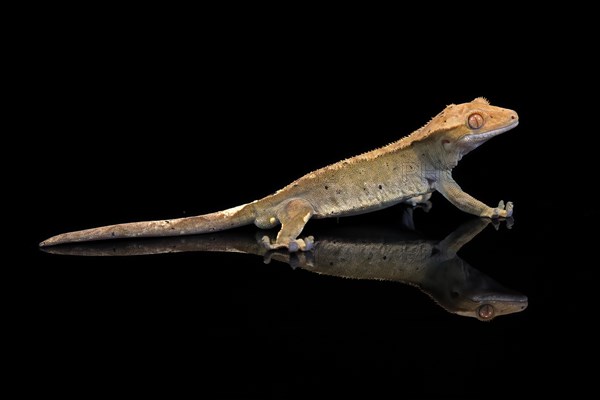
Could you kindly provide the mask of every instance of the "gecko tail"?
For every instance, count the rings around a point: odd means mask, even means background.
[[[126,223],[105,226],[60,234],[49,238],[39,243],[40,247],[50,246],[68,243],[84,242],[124,238],[163,237],[189,235],[220,231],[247,225],[253,223],[255,219],[254,210],[248,203],[244,205],[213,213],[176,219],[172,219]]]

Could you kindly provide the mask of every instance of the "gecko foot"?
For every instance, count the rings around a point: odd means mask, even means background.
[[[303,239],[293,239],[286,243],[282,243],[272,242],[268,236],[264,236],[261,241],[264,247],[269,250],[273,250],[285,248],[290,252],[305,251],[309,251],[313,249],[314,245],[314,236],[309,236]]]
[[[302,269],[313,268],[315,264],[314,259],[314,254],[308,251],[299,252],[295,253],[289,255],[289,264],[292,269],[295,270],[300,267]]]
[[[496,208],[493,209],[492,212],[491,218],[508,218],[512,216],[514,207],[513,203],[509,201],[505,205],[504,201],[501,200]]]
[[[273,259],[287,263],[294,271],[298,268],[304,269],[311,268],[315,267],[314,254],[310,251],[306,251],[290,252],[283,248],[276,250],[270,250],[266,252],[263,256],[263,262],[268,265],[271,261]]]
[[[508,229],[512,229],[512,228],[514,224],[514,219],[511,215],[511,217],[503,218],[495,218],[491,220],[491,222],[495,230],[498,231],[500,227],[502,222],[505,222],[507,230]]]

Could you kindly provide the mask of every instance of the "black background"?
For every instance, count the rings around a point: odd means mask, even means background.
[[[27,228],[21,236],[28,262],[20,304],[24,304],[25,369],[45,391],[65,393],[193,393],[211,398],[402,397],[478,397],[499,394],[538,394],[584,387],[579,359],[591,352],[587,323],[593,316],[593,304],[583,299],[591,293],[594,236],[584,231],[599,221],[589,189],[595,182],[593,114],[579,94],[591,85],[588,73],[594,68],[580,51],[558,41],[551,30],[544,37],[514,40],[515,27],[495,36],[453,31],[428,44],[417,43],[414,31],[401,31],[391,22],[368,35],[354,24],[328,30],[307,24],[242,25],[223,16],[218,26],[169,18],[130,16],[124,20],[83,18],[55,24],[32,41],[31,60],[24,70],[33,86],[24,93],[32,107],[19,134],[28,152],[22,161],[36,165],[33,177],[22,181],[31,195],[19,196]],[[250,255],[189,253],[127,258],[83,258],[46,254],[37,249],[38,242],[57,233],[112,223],[194,215],[239,205],[269,194],[311,170],[388,143],[415,130],[449,104],[469,101],[479,96],[520,113],[521,125],[467,155],[453,175],[466,191],[490,205],[501,199],[515,202],[515,225],[513,230],[488,228],[459,253],[468,263],[504,285],[529,296],[529,309],[485,323],[447,313],[415,288],[388,282],[362,282],[319,276]],[[431,239],[441,239],[469,218],[435,194],[431,213],[416,213],[417,228]],[[397,223],[399,210],[391,209],[338,222],[349,227],[367,221],[390,227]],[[313,234],[336,221],[311,221],[304,232]],[[577,61],[568,71],[556,64],[565,58]]]

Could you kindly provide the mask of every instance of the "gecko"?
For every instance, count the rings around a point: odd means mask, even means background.
[[[226,230],[254,223],[259,229],[270,229],[280,226],[275,241],[263,236],[262,243],[268,249],[286,249],[291,252],[310,250],[314,245],[314,237],[298,238],[310,219],[351,216],[377,211],[401,203],[415,205],[428,203],[432,193],[436,191],[463,212],[486,218],[506,218],[513,215],[513,203],[500,201],[497,207],[490,207],[462,190],[452,176],[452,172],[462,157],[490,139],[516,127],[519,122],[518,114],[513,110],[491,105],[487,99],[479,97],[469,102],[449,105],[426,124],[409,135],[387,145],[318,169],[301,177],[273,194],[246,204],[207,214],[182,218],[124,223],[93,228],[60,234],[38,243],[42,247],[66,243],[125,238],[160,237],[199,234]]]

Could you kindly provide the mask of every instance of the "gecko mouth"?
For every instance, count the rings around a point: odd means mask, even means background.
[[[457,143],[463,148],[465,153],[473,150],[490,139],[509,130],[510,130],[517,126],[519,122],[518,119],[503,127],[492,130],[485,132],[472,134],[468,134],[459,139]]]
[[[516,120],[511,123],[503,127],[499,128],[489,131],[477,134],[473,134],[467,135],[460,139],[461,142],[465,142],[467,143],[476,141],[477,142],[481,141],[485,141],[491,138],[514,128],[519,124],[519,120]]]
[[[496,303],[494,302],[502,303],[523,304],[527,304],[528,300],[527,296],[512,291],[510,292],[494,292],[479,294],[472,296],[472,300],[477,303]]]

